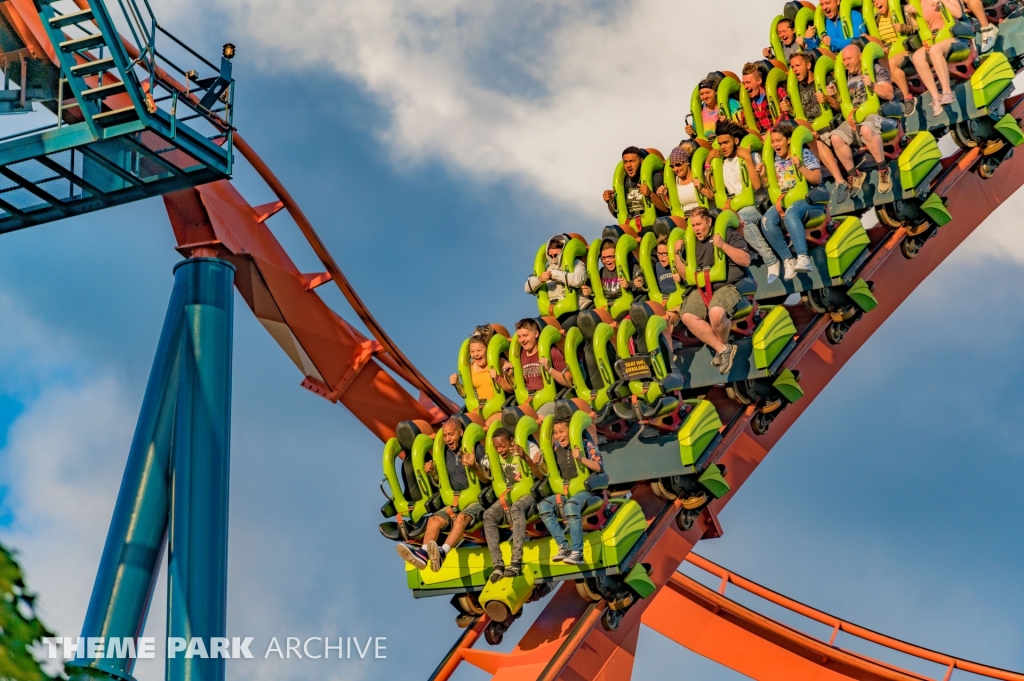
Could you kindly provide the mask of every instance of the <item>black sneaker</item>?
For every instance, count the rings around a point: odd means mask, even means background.
[[[850,199],[850,186],[845,182],[838,182],[833,191],[834,200],[835,200],[837,204],[842,204],[846,202]]]
[[[499,563],[494,566],[492,572],[489,577],[489,581],[492,583],[496,583],[501,580],[504,576],[506,570],[503,565]]]
[[[521,565],[516,563],[512,563],[509,567],[504,569],[503,577],[509,579],[513,579],[521,575]]]
[[[719,361],[718,367],[721,375],[727,375],[731,369],[735,355],[737,350],[736,346],[732,344],[728,344],[718,355]]]
[[[557,562],[561,562],[565,560],[569,557],[571,553],[570,548],[568,544],[562,544],[559,548],[558,552],[552,557],[552,561]]]
[[[404,543],[399,543],[396,547],[397,554],[406,562],[421,570],[426,567],[428,558],[425,552],[418,548],[412,547]]]
[[[425,545],[427,555],[430,563],[430,567],[433,572],[438,572],[442,565],[447,554],[447,552],[443,551],[436,543],[434,540]]]
[[[570,565],[578,565],[584,563],[582,551],[572,551],[568,556],[564,558],[563,563]]]

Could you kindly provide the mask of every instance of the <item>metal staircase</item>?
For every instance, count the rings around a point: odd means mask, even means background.
[[[12,97],[11,112],[31,110],[33,100],[54,115],[53,125],[0,137],[0,233],[18,229],[227,178],[231,175],[233,120],[231,62],[234,46],[227,46],[218,68],[158,25],[147,4],[145,14],[134,0],[118,0],[128,31],[120,33],[101,0],[36,0],[35,7],[52,47],[43,59],[28,59],[29,46],[14,45],[1,56],[10,64],[13,56],[21,60],[21,92]],[[179,53],[214,74],[201,80],[196,69],[182,70]],[[166,35],[176,63],[157,50],[156,35]],[[7,12],[24,12],[27,3],[5,3]]]

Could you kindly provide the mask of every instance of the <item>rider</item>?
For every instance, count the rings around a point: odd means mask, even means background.
[[[525,494],[514,502],[509,503],[504,494],[483,514],[484,532],[493,567],[490,582],[496,582],[503,578],[515,578],[521,573],[523,546],[526,535],[526,520],[532,513],[534,502],[532,494]],[[509,491],[525,474],[524,466],[528,467],[533,476],[539,480],[545,477],[542,451],[531,439],[528,456],[513,440],[513,435],[507,428],[499,427],[493,433],[492,442],[499,457],[500,472]],[[506,521],[512,530],[512,546],[510,566],[505,568],[500,547],[499,525]]]
[[[796,78],[798,93],[806,120],[811,121],[815,120],[822,115],[822,105],[827,100],[816,88],[813,69],[814,59],[810,53],[801,52],[794,55],[790,62],[790,66]],[[841,182],[843,177],[836,159],[827,145],[816,139],[810,146],[812,151],[837,182]],[[780,102],[781,111],[788,116],[793,117],[792,107],[788,98]],[[827,84],[834,82],[834,75],[830,71],[826,79]],[[824,129],[830,130],[831,126]]]
[[[932,115],[936,117],[942,114],[942,107],[954,103],[954,97],[950,84],[950,75],[946,58],[957,38],[949,37],[930,46],[923,46],[913,53],[912,60],[918,75],[931,96]],[[944,7],[956,20],[964,16],[959,0],[921,0],[923,16],[917,16],[915,7],[911,4],[906,7],[907,19],[919,25],[923,22],[934,37],[945,27],[945,19],[942,11]],[[940,89],[936,84],[936,75]]]
[[[839,0],[820,0],[820,6],[825,16],[825,35],[820,37],[820,45],[829,49],[833,54],[837,54],[851,44],[853,40],[868,33],[864,19],[860,10],[854,9],[851,13],[851,21],[853,28],[853,33],[852,37],[846,37],[842,24],[839,9]]]
[[[757,63],[749,62],[743,66],[742,75],[742,85],[749,95],[757,129],[762,135],[768,131],[775,122],[772,118],[767,95],[764,87],[765,73],[762,65]],[[779,86],[778,95],[781,100],[786,96],[785,90]]]
[[[726,281],[711,283],[712,296],[705,301],[707,293],[699,288],[694,288],[687,296],[680,310],[680,320],[694,336],[709,346],[716,353],[712,363],[719,368],[720,374],[726,375],[731,368],[736,351],[736,346],[728,343],[731,326],[730,318],[742,298],[734,285],[747,276],[746,270],[751,261],[744,238],[736,229],[728,228],[725,239],[714,233],[712,219],[707,209],[697,208],[690,214],[690,223],[696,237],[694,270],[710,269],[715,263],[717,249],[723,251],[728,263]],[[686,256],[682,253],[685,240],[681,239],[676,242],[675,253],[677,271],[686,271]]]
[[[835,190],[836,200],[841,203],[858,194],[866,178],[866,174],[854,168],[853,147],[865,147],[877,164],[879,176],[877,191],[884,194],[892,190],[892,180],[889,168],[885,161],[882,136],[883,117],[877,113],[868,115],[855,128],[846,120],[833,131],[822,133],[821,139],[832,148],[847,172],[849,182],[837,182]],[[862,50],[856,45],[849,45],[842,52],[841,56],[848,74],[847,85],[853,107],[857,107],[864,103],[872,90],[881,100],[890,101],[899,99],[903,96],[894,86],[886,69],[881,60],[874,62],[875,82],[862,72],[861,61]],[[837,87],[834,83],[829,85],[826,92],[830,105],[838,111]]]
[[[532,275],[528,277],[524,288],[526,293],[536,295],[542,287],[546,287],[550,303],[555,303],[565,298],[568,289],[579,289],[585,284],[587,276],[586,266],[583,259],[578,259],[572,271],[568,272],[563,269],[561,258],[567,239],[565,235],[556,235],[547,242],[547,263],[546,270],[539,275]],[[560,325],[565,329],[575,325],[576,314],[572,313],[564,319],[560,319]],[[589,306],[589,301],[585,297],[579,301],[578,308],[583,309]]]
[[[699,205],[697,184],[699,179],[694,175],[691,164],[691,154],[681,145],[672,149],[669,158],[669,163],[675,176],[677,195],[680,206],[685,216],[691,210]],[[658,194],[667,205],[669,202],[669,193],[667,185],[658,188]]]
[[[547,374],[558,384],[564,387],[570,387],[572,378],[561,351],[553,345],[550,350],[551,360],[541,357],[539,345],[540,325],[535,318],[523,318],[515,324],[517,338],[521,347],[520,362],[526,389],[532,395],[544,387],[543,374]],[[554,413],[555,402],[551,401],[536,410],[537,414],[542,417]],[[508,382],[512,383],[514,368],[510,361],[506,360],[501,369]]]
[[[577,566],[583,562],[583,536],[581,515],[591,495],[586,489],[570,497],[565,497],[566,490],[560,490],[538,502],[539,515],[548,531],[559,545],[559,550],[551,560]],[[553,426],[553,447],[559,475],[565,483],[582,474],[581,466],[593,473],[599,473],[603,470],[601,454],[590,438],[584,438],[584,452],[570,444],[570,417],[562,415],[555,418]],[[558,519],[557,512],[558,505],[562,507],[566,525],[569,531],[571,544],[565,540],[565,532]]]
[[[813,269],[808,253],[803,220],[812,207],[804,200],[795,201],[786,211],[782,208],[785,194],[797,185],[801,174],[811,186],[820,184],[822,174],[818,162],[808,148],[804,147],[802,159],[792,157],[789,144],[796,125],[789,121],[780,121],[770,132],[770,142],[774,151],[774,169],[782,194],[773,206],[766,212],[762,227],[765,238],[783,261],[785,280],[790,281],[800,272],[809,272]],[[789,234],[798,257],[794,259],[782,232],[783,212],[786,230]]]
[[[795,31],[795,24],[792,19],[785,17],[777,21],[776,32],[783,47],[783,55],[774,55],[771,47],[764,48],[763,55],[766,59],[776,58],[788,63],[793,55],[811,47],[806,39],[814,39],[814,26],[808,27],[804,36],[798,36]]]
[[[709,77],[699,83],[698,88],[698,95],[701,102],[701,116],[706,138],[714,138],[716,125],[719,120],[720,110],[717,94],[717,88],[720,83],[721,78],[709,73]],[[730,117],[734,115],[740,110],[740,103],[731,97],[728,101]],[[685,128],[686,133],[691,138],[695,138],[697,134],[693,125],[687,124]]]
[[[424,569],[429,562],[431,570],[438,572],[448,552],[459,543],[466,529],[480,522],[485,509],[479,502],[475,502],[460,510],[447,507],[435,513],[428,519],[423,538],[423,549],[401,543],[396,546],[399,556],[419,569]],[[460,451],[463,434],[463,424],[457,417],[451,417],[442,427],[442,435],[445,445],[444,456],[450,484],[456,494],[470,487],[467,471],[472,471],[483,484],[490,481],[489,463],[482,443],[477,443],[472,451]],[[437,472],[436,465],[431,460],[423,467],[426,473],[436,480]],[[449,531],[445,542],[439,548],[437,540],[444,529]]]
[[[656,193],[659,187],[663,185],[663,172],[659,170],[652,174],[652,187],[641,181],[641,167],[644,159],[647,155],[646,151],[634,146],[629,146],[622,153],[622,159],[624,170],[623,187],[625,194],[625,201],[628,220],[641,216],[644,212],[646,199],[651,200],[659,213],[668,214],[669,208]],[[603,198],[609,210],[613,216],[618,216],[615,191],[607,189],[603,194]]]
[[[599,275],[601,279],[600,284],[609,306],[625,292],[641,295],[646,293],[646,288],[641,269],[637,263],[632,263],[631,280],[622,279],[617,272],[616,263],[616,243],[610,239],[606,239],[601,243]],[[592,297],[594,281],[582,287],[582,292],[584,296]]]

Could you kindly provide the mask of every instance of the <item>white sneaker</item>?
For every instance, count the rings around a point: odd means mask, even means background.
[[[783,261],[783,265],[784,271],[783,277],[785,281],[790,281],[796,276],[795,265],[797,260],[790,258]]]
[[[796,272],[809,272],[813,271],[813,265],[808,255],[798,255],[796,259],[794,268]]]
[[[981,29],[981,53],[987,53],[994,47],[998,34],[998,27],[994,24],[988,24],[990,25]]]
[[[767,271],[767,283],[770,284],[774,283],[779,277],[780,269],[780,265],[777,260],[776,262],[768,266]]]

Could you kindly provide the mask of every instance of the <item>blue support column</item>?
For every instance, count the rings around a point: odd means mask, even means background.
[[[173,289],[105,545],[82,631],[82,637],[139,637],[142,633],[159,569],[168,524],[170,460],[178,392],[178,379],[186,295],[185,283],[177,280]],[[84,650],[79,650],[80,657],[68,664],[71,679],[94,678],[86,669],[100,670],[116,678],[130,680],[135,660],[108,658],[86,660]]]
[[[195,257],[176,266],[176,281],[185,284],[186,294],[173,453],[169,545],[167,636],[200,639],[208,648],[211,638],[226,636],[227,552],[233,289],[234,267],[223,260]],[[186,658],[180,653],[167,660],[166,677],[169,681],[224,681],[226,661],[195,656]]]

